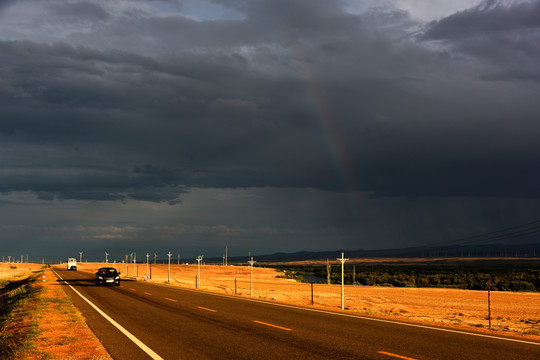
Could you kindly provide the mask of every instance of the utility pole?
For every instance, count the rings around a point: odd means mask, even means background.
[[[133,255],[133,277],[136,277],[136,252],[134,252]]]
[[[149,256],[150,256],[148,252],[146,255],[147,260],[146,273],[147,278],[149,278]]]
[[[167,253],[168,257],[168,284],[170,281],[170,261],[172,253],[171,255],[170,250],[168,254]]]
[[[227,245],[225,248],[225,266],[229,265],[227,263],[228,260],[227,255]]]
[[[330,285],[331,283],[331,268],[328,257],[327,260],[327,284]]]
[[[78,262],[82,262],[82,256],[83,252],[79,252],[80,256],[80,261]]]
[[[344,254],[342,251],[342,256],[341,258],[337,258],[341,263],[341,277],[342,281],[341,288],[341,309],[344,310],[344,265],[345,261],[350,260],[345,258],[344,259]]]
[[[200,288],[200,265],[204,255],[199,255],[197,259],[198,263],[197,281],[197,288]]]
[[[154,254],[154,264],[156,264],[157,259],[157,255],[155,252]]]
[[[177,256],[178,262],[177,262],[179,266],[180,264],[180,254],[178,254],[178,258]]]
[[[105,257],[106,255],[105,262],[107,265],[108,263],[108,257],[109,253],[105,252]]]
[[[252,256],[250,261],[247,262],[249,263],[251,268],[250,285],[250,297],[252,297],[253,287],[253,265],[256,261],[253,260],[253,258]]]

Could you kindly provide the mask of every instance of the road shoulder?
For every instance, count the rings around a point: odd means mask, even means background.
[[[36,338],[34,347],[25,359],[80,359],[103,360],[113,360],[99,340],[92,332],[87,325],[84,318],[65,293],[60,283],[56,278],[52,271],[48,270],[45,274],[45,280],[43,284],[43,290],[40,297],[40,304],[36,316],[40,335]]]

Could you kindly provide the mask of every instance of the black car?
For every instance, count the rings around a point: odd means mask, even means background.
[[[95,284],[98,285],[102,284],[105,285],[114,285],[119,286],[120,284],[120,274],[115,268],[111,267],[102,267],[94,274],[96,275],[95,280]]]

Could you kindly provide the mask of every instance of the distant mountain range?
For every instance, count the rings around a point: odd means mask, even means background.
[[[497,244],[437,246],[431,247],[427,246],[392,249],[374,250],[343,250],[345,257],[350,258],[390,257],[399,258],[419,258],[442,257],[533,257],[540,256],[540,243],[533,244]],[[330,251],[315,252],[303,251],[292,253],[286,253],[280,252],[268,255],[254,255],[254,259],[258,262],[289,262],[296,261],[336,259],[340,257],[342,250]],[[228,257],[228,263],[243,263],[248,261],[248,257]],[[221,263],[223,258],[210,258],[205,261],[208,263]]]

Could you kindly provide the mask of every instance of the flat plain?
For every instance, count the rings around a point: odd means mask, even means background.
[[[490,292],[491,314],[491,330],[489,326],[487,291],[480,291],[438,288],[409,288],[345,285],[344,290],[344,304],[345,310],[341,310],[341,285],[335,285],[301,283],[293,279],[284,278],[283,273],[270,267],[256,266],[252,269],[248,266],[201,265],[199,269],[195,264],[148,264],[88,263],[78,263],[78,270],[92,273],[102,266],[114,266],[122,273],[122,277],[171,286],[196,289],[196,276],[200,271],[200,290],[233,296],[253,297],[261,300],[380,318],[393,319],[416,323],[531,339],[540,341],[540,293],[494,291]],[[77,309],[72,306],[58,282],[47,271],[44,282],[40,280],[37,286],[43,287],[39,309],[32,315],[39,329],[39,334],[35,339],[34,349],[27,353],[26,359],[37,359],[42,353],[56,359],[70,353],[74,358],[87,359],[106,359],[110,358],[95,336],[89,330]],[[0,267],[0,279],[19,279],[41,269],[43,265],[33,264],[22,264],[14,268],[6,266]]]
[[[249,266],[200,265],[200,290],[236,296],[250,296],[250,283],[254,284],[251,289],[252,297],[263,300],[355,314],[386,318],[392,318],[418,323],[439,325],[485,332],[519,336],[536,339],[540,339],[540,293],[522,292],[490,291],[491,329],[489,327],[488,291],[482,291],[439,288],[414,288],[348,285],[344,286],[344,304],[345,310],[341,310],[341,285],[313,284],[313,298],[311,284],[299,282],[293,279],[282,278],[283,273],[269,267],[257,266],[253,267],[253,280],[251,280],[251,270]],[[123,277],[135,277],[140,280],[196,289],[197,265],[170,264],[170,273],[168,264],[106,264],[115,267],[121,272]],[[93,272],[105,263],[79,263],[79,270]],[[357,259],[364,262],[368,259]]]

